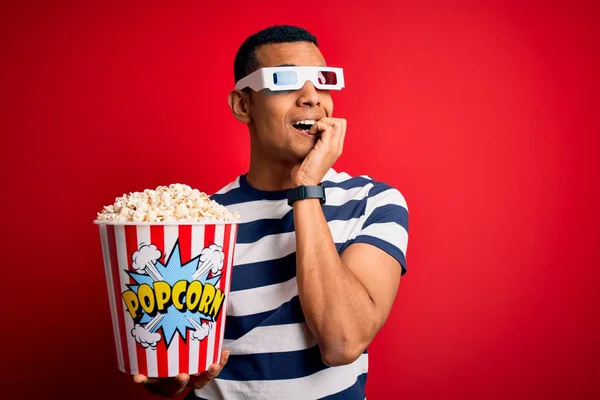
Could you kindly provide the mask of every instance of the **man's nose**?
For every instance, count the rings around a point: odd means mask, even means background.
[[[320,95],[319,93],[311,81],[306,81],[302,88],[298,90],[298,101],[297,99],[298,106],[316,106],[320,105]]]

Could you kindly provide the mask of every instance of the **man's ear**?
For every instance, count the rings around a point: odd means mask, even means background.
[[[247,124],[250,122],[250,102],[249,95],[242,91],[238,90],[234,90],[229,93],[228,98],[228,102],[231,110],[235,118],[241,122]]]

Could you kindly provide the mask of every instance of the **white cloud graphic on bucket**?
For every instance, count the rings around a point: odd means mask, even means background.
[[[223,268],[224,262],[224,254],[221,246],[216,244],[212,244],[208,247],[203,249],[200,254],[200,258],[198,268],[196,272],[192,276],[193,279],[198,279],[209,270],[215,275],[220,274]]]
[[[142,274],[146,273],[155,281],[162,281],[163,278],[155,266],[157,260],[161,258],[162,254],[155,244],[146,245],[142,243],[140,247],[132,256],[132,266],[138,273]]]
[[[163,314],[159,314],[156,316],[144,326],[136,323],[134,327],[131,331],[132,336],[135,337],[136,342],[140,343],[144,348],[150,348],[154,350],[156,349],[157,344],[161,339],[161,335],[156,332],[152,332],[160,323],[164,316]]]
[[[193,319],[188,317],[189,322],[195,327],[195,330],[193,331],[191,336],[193,340],[197,340],[199,341],[203,340],[208,336],[213,325],[214,324],[205,322],[200,325],[198,322]]]

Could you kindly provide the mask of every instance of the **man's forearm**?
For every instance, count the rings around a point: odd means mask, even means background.
[[[327,222],[318,199],[307,199],[294,203],[294,219],[297,251],[296,262],[298,289],[303,311],[309,328],[318,341],[323,359],[329,365],[347,364],[358,357],[371,340],[376,323],[374,316],[376,307],[365,288],[339,256]]]

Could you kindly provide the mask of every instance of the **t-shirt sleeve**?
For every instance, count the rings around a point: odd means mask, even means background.
[[[406,259],[406,255],[408,240],[408,208],[404,197],[398,190],[384,183],[376,183],[369,191],[365,209],[364,221],[353,243],[366,243],[377,247],[386,252],[396,259],[402,267],[402,276],[407,272]]]

